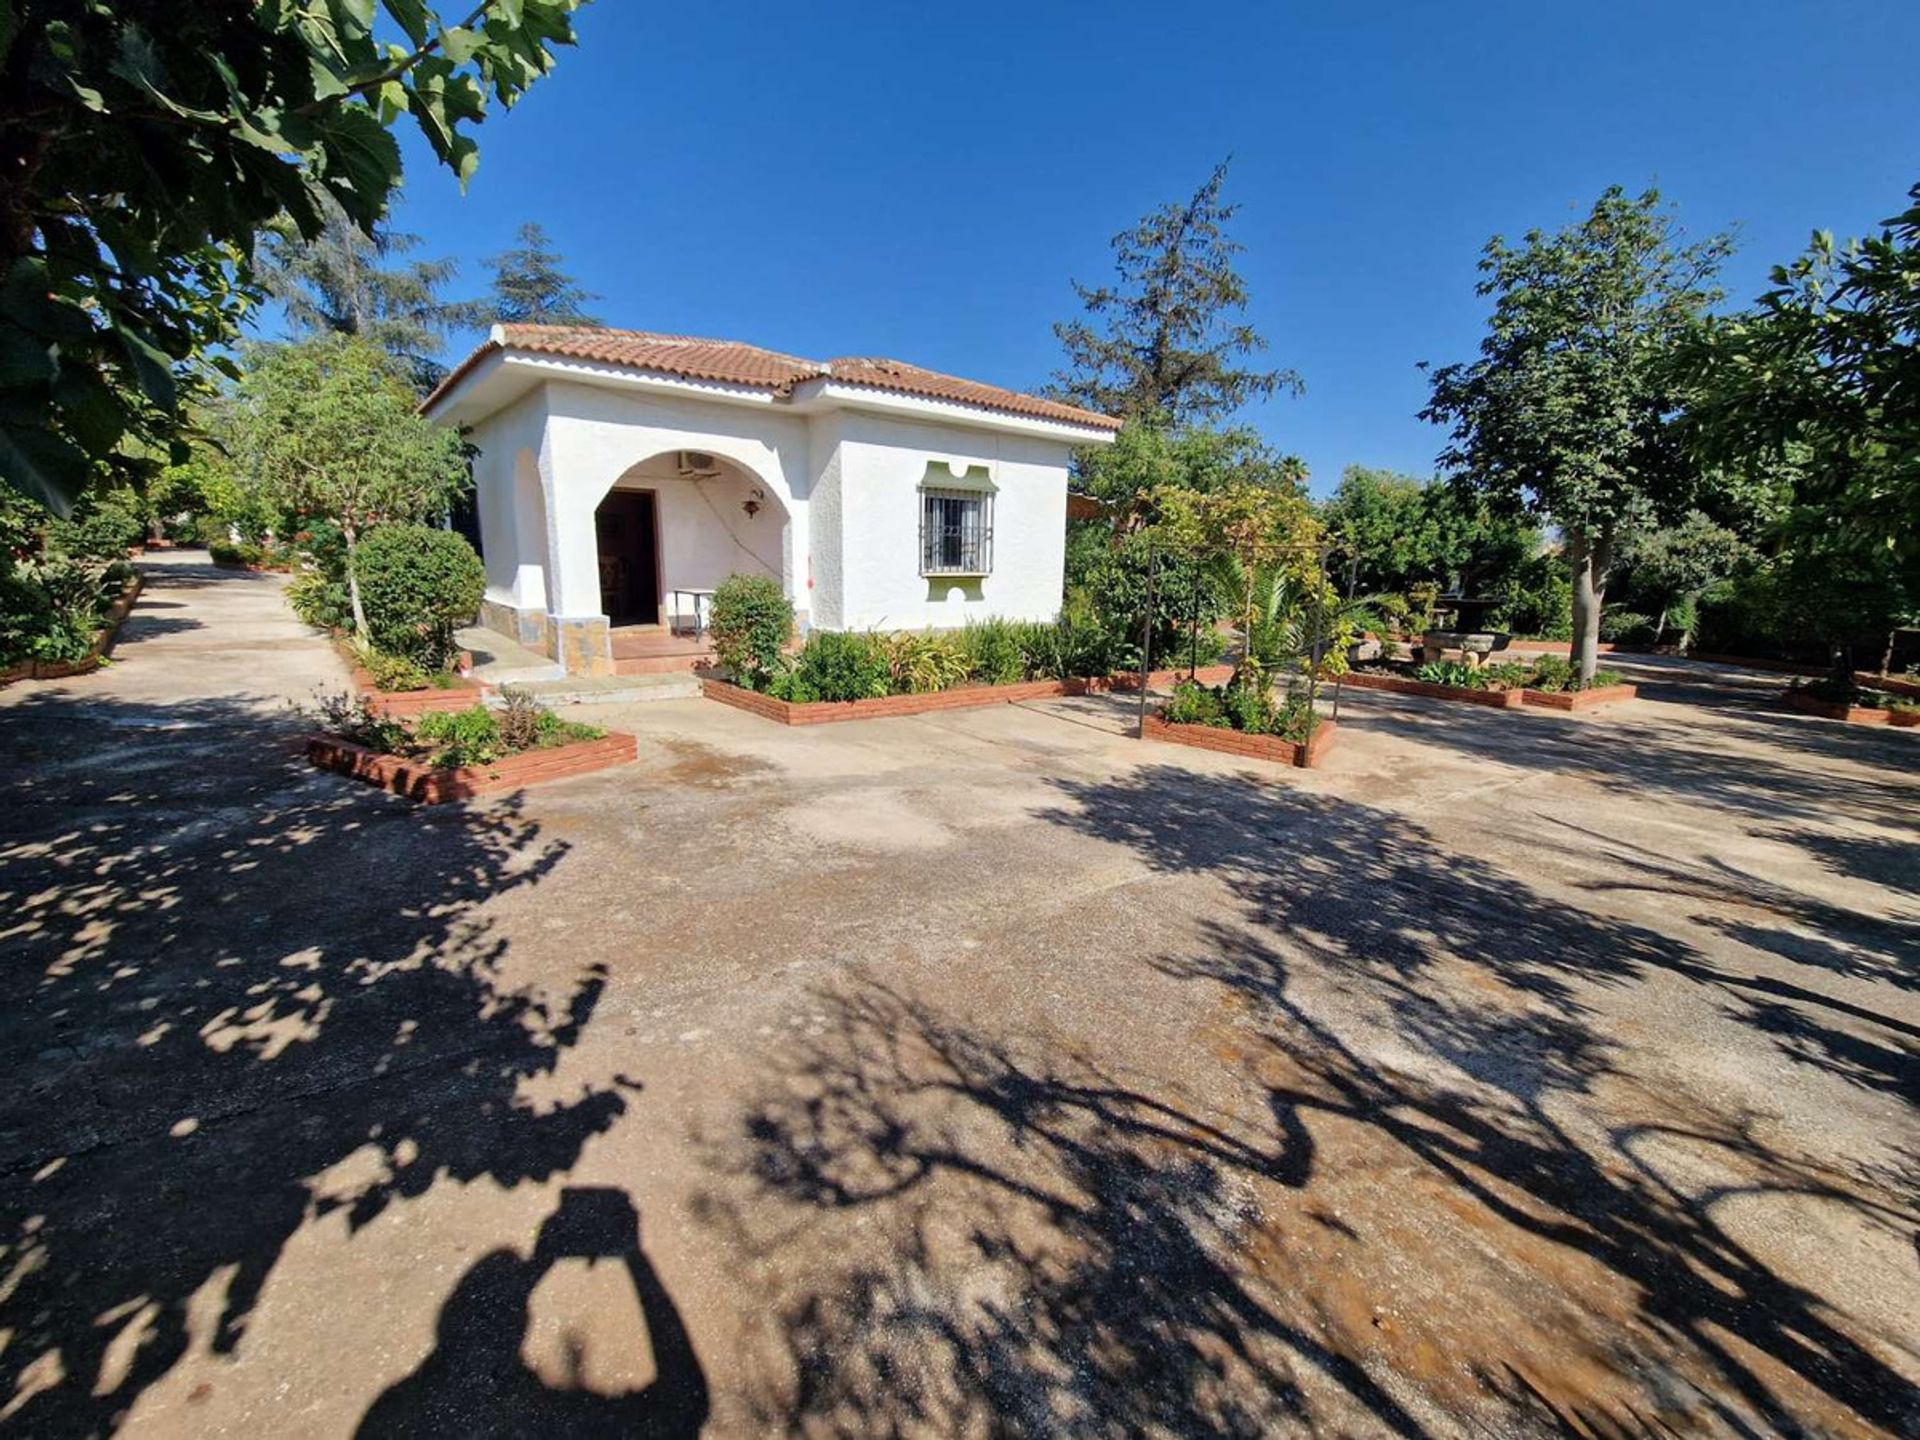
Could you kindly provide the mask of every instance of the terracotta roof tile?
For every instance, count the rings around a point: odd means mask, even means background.
[[[1072,423],[1119,429],[1118,420],[1054,401],[929,370],[900,361],[882,358],[842,357],[827,362],[830,380],[840,383],[883,389],[951,402]]]
[[[489,338],[448,375],[422,405],[426,410],[450,390],[488,354],[504,349],[635,368],[685,378],[763,388],[784,398],[803,382],[819,379],[1101,429],[1118,429],[1118,420],[1031,395],[935,372],[892,359],[848,357],[823,362],[797,357],[740,342],[596,327],[508,325],[500,327],[501,339]]]

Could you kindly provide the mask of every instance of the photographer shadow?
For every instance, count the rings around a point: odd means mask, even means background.
[[[433,1351],[414,1372],[390,1387],[369,1408],[356,1433],[363,1438],[444,1434],[560,1437],[629,1434],[663,1438],[697,1436],[710,1413],[709,1387],[678,1310],[640,1246],[639,1215],[624,1191],[601,1187],[567,1187],[552,1215],[544,1222],[530,1258],[511,1248],[495,1249],[470,1267],[441,1308]],[[521,1353],[532,1321],[531,1299],[536,1288],[557,1262],[571,1258],[621,1261],[634,1288],[650,1344],[655,1378],[641,1389],[609,1396],[580,1386],[556,1388],[529,1367]]]

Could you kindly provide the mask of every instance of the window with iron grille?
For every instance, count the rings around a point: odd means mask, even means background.
[[[991,495],[980,491],[925,489],[922,494],[921,541],[921,575],[926,576],[954,575],[983,576],[991,572],[992,518]]]

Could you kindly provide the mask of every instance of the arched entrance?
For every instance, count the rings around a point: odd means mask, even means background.
[[[603,496],[595,512],[599,605],[608,622],[610,651],[616,673],[707,653],[704,628],[714,590],[731,574],[770,576],[791,593],[788,563],[790,517],[771,486],[739,462],[710,452],[689,449],[663,452],[627,468]]]

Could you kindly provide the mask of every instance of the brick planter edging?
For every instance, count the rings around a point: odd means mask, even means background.
[[[906,716],[1067,695],[1067,682],[1048,680],[1001,686],[972,686],[925,694],[896,695],[846,702],[812,702],[796,704],[720,680],[701,677],[702,694],[710,698],[782,724],[807,725],[871,718]]]
[[[1525,692],[1515,689],[1498,691],[1470,689],[1436,684],[1394,676],[1377,675],[1354,671],[1343,677],[1343,683],[1354,688],[1379,690],[1481,705],[1493,708],[1517,708],[1523,703]]]
[[[463,711],[483,701],[490,692],[489,687],[461,677],[452,685],[443,688],[431,686],[415,691],[385,691],[375,688],[371,674],[356,664],[351,666],[354,687],[365,699],[370,710],[385,717],[402,719],[439,711]]]
[[[85,656],[72,661],[51,661],[29,660],[0,671],[0,687],[24,679],[61,679],[87,674],[99,669],[112,649],[120,628],[131,611],[144,585],[144,576],[136,570],[117,597],[109,604],[101,625],[96,631]]]
[[[1315,768],[1335,742],[1338,726],[1333,720],[1319,720],[1309,743],[1301,744],[1272,735],[1252,734],[1223,727],[1170,723],[1155,715],[1149,715],[1141,722],[1140,733],[1143,739],[1180,744],[1243,757],[1266,760],[1301,768]]]
[[[1892,723],[1892,712],[1874,707],[1856,707],[1825,701],[1790,690],[1783,695],[1788,708],[1812,716],[1864,725],[1887,725]]]
[[[585,774],[631,762],[639,753],[634,735],[611,732],[602,738],[509,756],[491,764],[442,769],[418,761],[382,753],[331,736],[311,735],[306,744],[306,754],[313,765],[349,776],[425,804],[443,803]]]
[[[797,726],[875,718],[908,716],[1032,700],[1114,692],[1137,692],[1139,688],[1139,672],[1103,677],[1028,681],[1005,685],[972,685],[924,694],[892,695],[846,702],[823,701],[792,703],[706,675],[699,677],[705,697],[783,724]],[[1201,684],[1223,684],[1233,676],[1232,665],[1200,667],[1194,677]],[[1186,669],[1150,671],[1148,679],[1149,688],[1166,688],[1188,677]]]
[[[1628,683],[1573,691],[1546,691],[1526,689],[1521,692],[1525,705],[1564,711],[1581,711],[1631,700],[1637,696],[1637,685]]]
[[[1920,728],[1920,710],[1907,709],[1909,710],[1888,710],[1888,724],[1896,728]]]

